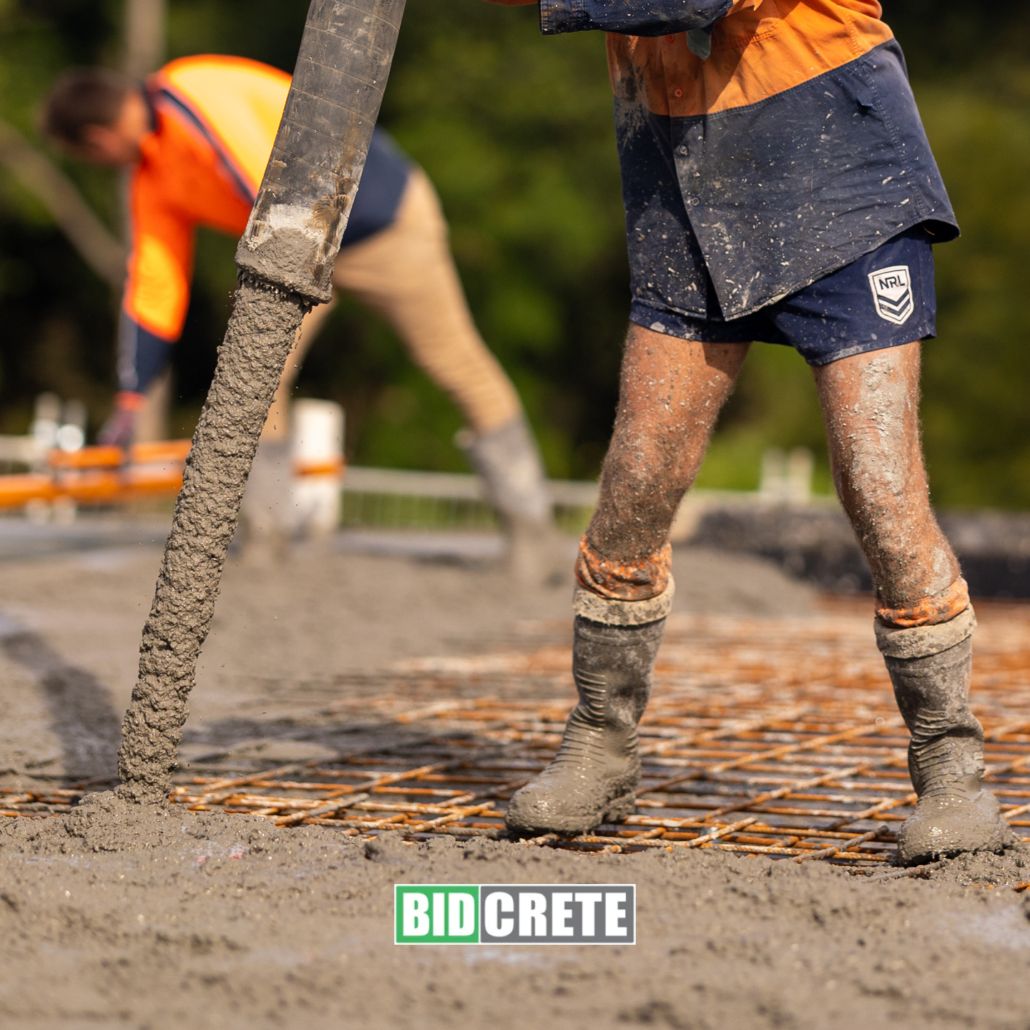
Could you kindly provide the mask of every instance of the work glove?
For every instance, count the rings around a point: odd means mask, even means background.
[[[138,407],[119,401],[114,411],[109,417],[101,429],[98,438],[101,445],[118,447],[126,451],[131,448],[135,435]]]

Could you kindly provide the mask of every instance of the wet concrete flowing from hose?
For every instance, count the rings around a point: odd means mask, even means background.
[[[167,795],[200,653],[210,628],[226,555],[237,524],[241,499],[261,431],[283,367],[309,303],[295,295],[243,281],[239,286],[211,388],[199,422],[159,575],[152,607],[143,631],[138,682],[123,723],[123,737],[119,757],[123,797],[136,801],[160,801]]]

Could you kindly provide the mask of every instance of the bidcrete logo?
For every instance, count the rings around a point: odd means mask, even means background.
[[[636,924],[635,884],[514,885],[396,884],[395,889],[395,944],[634,944]]]

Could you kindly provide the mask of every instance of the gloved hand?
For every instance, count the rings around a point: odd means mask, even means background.
[[[98,438],[100,444],[106,446],[115,446],[127,451],[131,447],[134,439],[138,411],[138,407],[119,400],[118,404],[101,429]]]

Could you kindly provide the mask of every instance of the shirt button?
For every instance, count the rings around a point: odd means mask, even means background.
[[[684,95],[684,89],[677,87],[672,91],[674,97],[678,98],[682,98]]]

